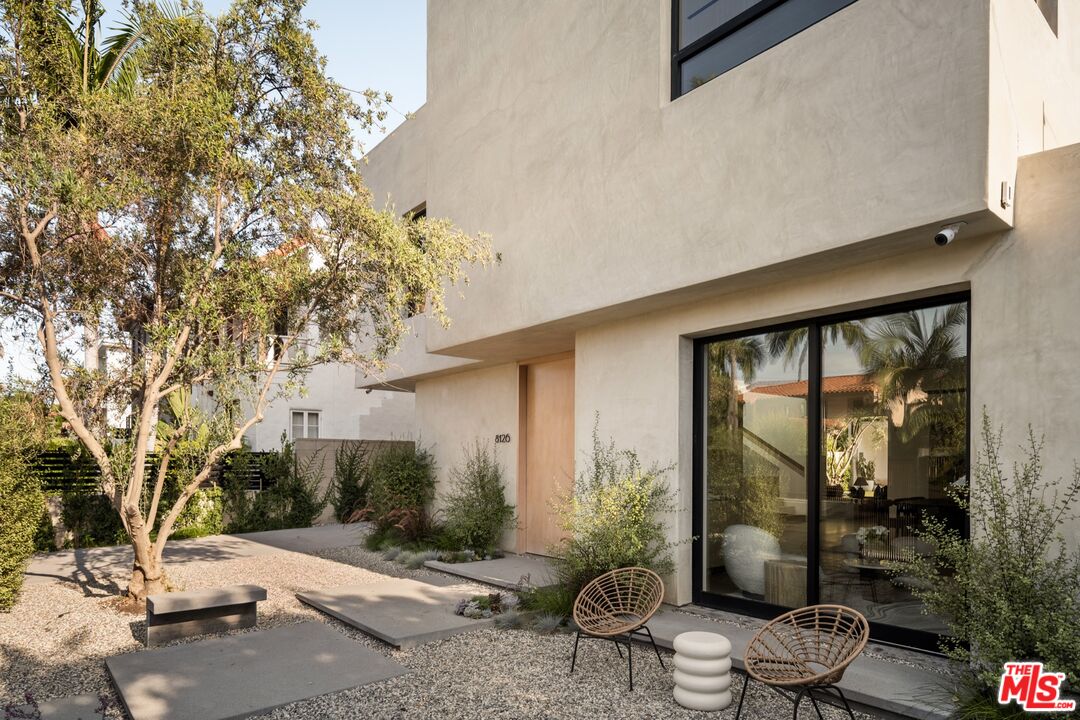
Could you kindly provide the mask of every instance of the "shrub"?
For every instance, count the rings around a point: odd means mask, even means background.
[[[938,520],[927,516],[920,537],[936,549],[932,556],[895,565],[893,570],[915,578],[912,592],[924,602],[928,611],[946,618],[952,635],[943,638],[943,650],[962,663],[961,703],[973,710],[993,698],[1004,662],[1014,660],[1041,660],[1049,671],[1066,673],[1072,687],[1080,686],[1080,635],[1075,630],[1080,611],[1080,553],[1068,551],[1061,532],[1080,496],[1080,467],[1075,468],[1071,480],[1042,481],[1042,442],[1029,430],[1025,461],[1014,464],[1011,478],[1007,476],[1000,453],[1001,433],[995,433],[984,413],[981,452],[974,469],[969,497],[953,489],[955,500],[970,512],[972,533],[968,540]]]
[[[377,531],[386,532],[394,528],[404,541],[416,541],[430,534],[431,525],[428,507],[433,499],[435,490],[435,462],[431,453],[419,445],[395,444],[380,450],[371,457],[369,468],[368,506],[363,514],[372,520]]]
[[[40,488],[40,482],[19,462],[12,462],[10,458],[0,459],[0,543],[0,611],[7,611],[13,606],[21,586],[26,562],[35,549],[35,537],[44,507],[44,496]]]
[[[452,487],[445,498],[444,517],[444,534],[447,542],[453,550],[464,549],[471,550],[481,555],[487,555],[494,551],[503,532],[514,525],[514,507],[506,503],[502,471],[488,447],[477,442],[473,448],[465,451],[464,465],[451,470]]]
[[[181,513],[170,537],[174,539],[194,538],[220,534],[224,530],[223,519],[223,490],[219,487],[210,487],[197,490]]]
[[[331,503],[334,508],[336,518],[341,522],[352,522],[367,505],[368,484],[367,447],[360,443],[343,443],[335,453],[334,472],[329,493]]]
[[[419,569],[423,568],[425,563],[437,559],[438,555],[437,551],[430,550],[413,553],[409,553],[407,560],[402,560],[400,555],[397,562],[403,563],[408,569]]]
[[[285,442],[281,450],[265,454],[256,459],[246,450],[238,452],[233,458],[225,475],[224,501],[229,520],[227,531],[233,533],[252,532],[311,526],[327,503],[327,497],[320,497],[319,489],[320,465],[316,456],[302,463],[296,456],[291,442]],[[251,462],[260,462],[266,488],[252,498],[247,488],[246,469]]]
[[[655,465],[645,470],[634,451],[616,450],[613,442],[605,446],[599,439],[598,429],[594,427],[592,452],[585,469],[579,476],[573,495],[563,499],[559,509],[562,525],[567,535],[558,548],[553,548],[553,568],[559,584],[573,597],[591,580],[607,571],[623,567],[641,566],[665,575],[673,571],[672,544],[667,541],[662,515],[676,511],[674,496],[664,477],[668,469]]]
[[[100,493],[67,492],[63,496],[61,516],[63,525],[71,535],[68,545],[74,548],[86,548],[124,544],[128,539],[119,515],[108,497]]]
[[[556,632],[562,627],[566,620],[566,616],[559,614],[540,614],[533,618],[532,626],[535,631],[542,634],[551,634]]]
[[[544,587],[523,589],[519,593],[520,606],[522,610],[535,613],[567,617],[572,614],[572,610],[578,591],[562,585],[558,584]]]
[[[28,462],[29,455],[35,445],[40,443],[44,435],[44,425],[40,404],[27,394],[6,394],[0,398],[0,611],[7,611],[12,607],[21,588],[26,561],[34,550],[35,535],[44,509],[44,499],[39,478],[31,472]]]

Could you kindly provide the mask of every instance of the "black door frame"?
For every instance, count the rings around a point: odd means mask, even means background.
[[[821,445],[821,327],[839,322],[958,303],[967,304],[967,434],[965,462],[970,479],[972,430],[971,423],[971,292],[966,290],[900,302],[884,303],[861,309],[818,316],[798,321],[745,328],[737,331],[694,338],[693,385],[693,548],[692,575],[694,603],[760,618],[772,618],[790,609],[757,600],[703,592],[703,584],[706,546],[704,515],[705,490],[704,483],[706,410],[705,401],[708,368],[705,356],[705,347],[714,342],[735,339],[754,334],[803,327],[808,328],[807,449],[806,473],[807,495],[807,605],[820,603],[820,571],[821,489],[820,483],[823,460]],[[871,637],[876,641],[937,652],[940,642],[939,634],[870,621]],[[967,525],[962,531],[967,537],[971,529]]]

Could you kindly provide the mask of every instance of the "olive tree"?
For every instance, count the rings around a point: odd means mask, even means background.
[[[346,362],[375,373],[397,346],[409,308],[423,306],[444,324],[446,290],[466,280],[466,268],[490,260],[486,238],[464,234],[445,220],[403,218],[391,208],[376,207],[364,181],[349,126],[381,123],[387,96],[351,93],[328,77],[298,0],[238,0],[219,17],[209,17],[194,3],[167,10],[136,0],[124,4],[130,13],[116,36],[98,40],[100,5],[94,0],[0,0],[0,304],[4,319],[40,346],[43,384],[47,385],[64,420],[100,468],[104,492],[115,506],[135,551],[128,593],[135,600],[169,589],[161,554],[181,510],[225,453],[237,448],[276,396],[301,388],[305,373],[319,363]],[[197,436],[204,443],[178,497],[169,507],[159,507],[172,452]],[[131,349],[125,362],[101,367],[80,365],[79,354],[89,342],[119,343]],[[130,404],[130,432],[112,437],[100,409],[110,402]],[[199,391],[212,391],[212,404],[184,403],[161,424],[157,418],[172,396]]]

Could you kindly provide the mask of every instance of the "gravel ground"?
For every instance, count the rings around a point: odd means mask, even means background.
[[[173,581],[185,590],[249,582],[267,587],[268,599],[259,606],[261,628],[316,619],[405,665],[412,672],[399,678],[285,706],[264,717],[280,720],[327,718],[734,718],[734,709],[708,714],[686,711],[673,702],[671,671],[661,669],[654,656],[643,649],[636,653],[634,693],[627,692],[625,666],[606,643],[582,642],[575,674],[568,674],[572,635],[543,636],[527,630],[484,630],[399,652],[302,604],[293,595],[299,590],[381,581],[389,576],[422,578],[442,575],[429,570],[409,570],[359,546],[318,552],[319,557],[287,552],[225,561],[188,563],[170,568]],[[112,595],[60,582],[26,586],[13,612],[0,616],[0,706],[30,691],[40,700],[86,693],[99,693],[115,698],[102,661],[110,655],[143,649],[145,619],[115,609]],[[790,718],[790,705],[765,688],[751,684],[744,718]],[[100,578],[123,586],[126,577]],[[807,704],[799,717],[816,717]],[[733,691],[741,690],[742,675],[736,675]],[[829,720],[847,716],[827,709]],[[123,718],[121,711],[113,709],[109,718]],[[671,653],[663,653],[669,669]]]

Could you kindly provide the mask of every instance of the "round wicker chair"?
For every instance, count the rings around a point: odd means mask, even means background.
[[[853,720],[854,715],[840,688],[836,686],[850,663],[863,651],[869,636],[868,622],[859,611],[840,605],[816,605],[785,613],[771,621],[759,630],[749,643],[745,657],[746,678],[741,695],[736,717],[740,716],[747,686],[752,679],[778,690],[799,690],[794,697],[794,717],[798,718],[798,708],[804,694],[809,697],[819,717],[818,699],[832,698],[829,692],[835,692]]]
[[[640,566],[613,570],[592,580],[578,594],[573,607],[573,619],[578,629],[575,640],[570,673],[574,671],[579,641],[582,637],[609,640],[613,641],[622,657],[621,644],[626,644],[630,684],[633,691],[632,642],[636,634],[646,635],[663,667],[663,660],[646,624],[660,606],[664,592],[663,582],[655,572]]]

